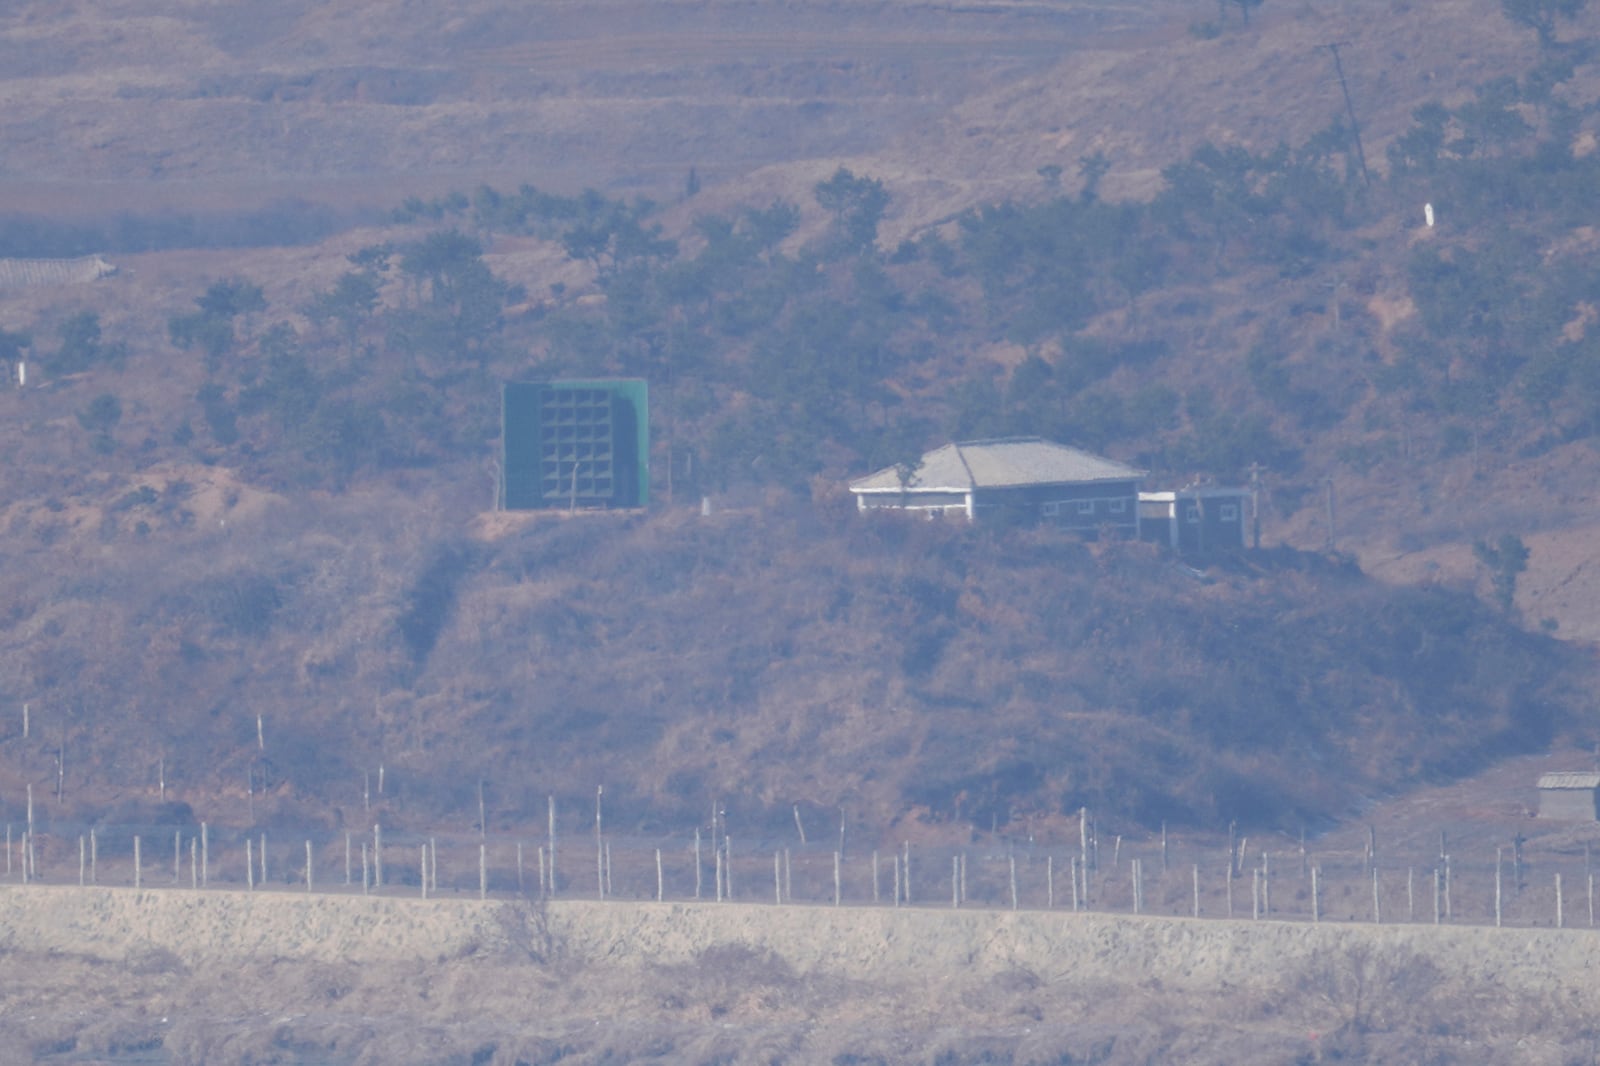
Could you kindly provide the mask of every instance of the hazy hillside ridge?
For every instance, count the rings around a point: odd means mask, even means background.
[[[9,780],[0,807],[18,820],[25,780],[42,794],[61,754],[70,770],[63,820],[149,821],[158,768],[191,817],[235,825],[249,813],[263,825],[362,824],[361,798],[377,765],[389,772],[381,819],[411,827],[476,819],[476,784],[486,782],[494,826],[538,823],[548,793],[568,803],[602,785],[617,824],[695,825],[719,796],[750,826],[782,831],[794,803],[837,810],[869,834],[906,822],[994,829],[1019,818],[1067,820],[1084,804],[1131,825],[1319,824],[1398,784],[1467,772],[1496,756],[1585,730],[1587,658],[1551,638],[1524,632],[1462,590],[1377,586],[1349,565],[1280,549],[1242,558],[1198,581],[1154,547],[1112,543],[1091,548],[1058,534],[863,520],[838,503],[699,517],[627,515],[518,520],[487,541],[454,528],[375,524],[365,505],[265,502],[179,536],[117,534],[62,576],[48,563],[56,548],[32,549],[9,579],[13,617],[0,657],[33,706],[30,738],[8,717]]]
[[[340,818],[363,772],[380,762],[399,769],[406,818],[445,818],[487,777],[506,820],[534,817],[546,792],[581,795],[603,782],[630,818],[684,817],[724,794],[776,819],[798,801],[855,809],[864,823],[1000,824],[1024,814],[1058,818],[1086,803],[1137,822],[1295,821],[1337,816],[1368,796],[1591,729],[1584,655],[1523,627],[1586,634],[1592,609],[1518,617],[1528,590],[1493,608],[1493,574],[1469,550],[1507,536],[1552,534],[1588,523],[1596,417],[1586,215],[1596,124],[1587,14],[1544,43],[1485,3],[1426,14],[1378,4],[1434,58],[1443,21],[1469,13],[1475,51],[1437,95],[1363,94],[1358,46],[1351,57],[1367,171],[1337,93],[1292,93],[1292,122],[1149,131],[1145,145],[1061,136],[1051,154],[998,178],[937,195],[893,159],[958,141],[942,123],[1026,118],[1026,89],[1096,73],[1162,122],[1155,69],[1241,71],[1180,105],[1228,116],[1297,69],[1361,19],[1266,6],[1249,25],[1190,26],[1187,14],[1075,60],[1026,58],[1004,86],[931,108],[943,117],[877,151],[823,153],[782,170],[677,169],[664,197],[481,183],[303,219],[309,244],[281,232],[293,207],[223,218],[15,220],[4,253],[101,234],[126,246],[116,278],[68,291],[30,290],[0,304],[0,357],[30,365],[30,388],[1,395],[8,418],[6,698],[40,707],[41,733],[13,747],[3,804],[65,762],[82,773],[71,799],[90,815],[140,797],[164,759],[201,807],[261,787],[260,817]],[[955,530],[860,522],[839,500],[842,481],[949,438],[1036,432],[1147,465],[1160,483],[1261,474],[1269,545],[1296,546],[1225,564],[1199,582],[1153,550],[1073,543],[1028,530]],[[654,394],[656,512],[522,523],[477,519],[493,498],[498,383],[511,379],[600,373],[647,376]],[[1329,545],[1374,554],[1458,548],[1422,588],[1377,588],[1342,559],[1303,554]],[[214,77],[235,41],[221,17],[199,66]],[[241,75],[216,95],[285,101]],[[328,106],[314,77],[284,114]],[[310,9],[283,14],[285,41],[310,33]],[[252,747],[257,716],[272,722],[272,747]],[[736,512],[695,519],[701,496]]]

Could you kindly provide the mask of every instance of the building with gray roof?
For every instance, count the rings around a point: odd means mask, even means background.
[[[919,512],[929,516],[958,515],[973,520],[1008,512],[1086,533],[1107,529],[1129,536],[1137,536],[1139,485],[1146,472],[1130,465],[1036,437],[956,442],[924,454],[914,470],[893,466],[850,482],[859,510],[894,509]]]
[[[1594,822],[1600,813],[1596,800],[1597,793],[1600,789],[1600,772],[1547,772],[1538,779],[1539,798],[1538,818]]]

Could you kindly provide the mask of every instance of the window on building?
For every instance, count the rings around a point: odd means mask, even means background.
[[[1122,514],[1126,512],[1127,500],[1120,498],[1109,501],[1109,512],[1113,514]]]
[[[1219,506],[1219,517],[1222,522],[1236,522],[1239,518],[1239,508],[1237,504],[1226,503]]]
[[[1059,504],[1055,502],[1047,502],[1041,505],[1041,514],[1046,517],[1055,517],[1059,512]]]
[[[1092,515],[1095,511],[1095,502],[1092,500],[1077,501],[1076,510],[1079,515]]]
[[[1184,515],[1185,521],[1192,524],[1196,524],[1200,522],[1201,515],[1199,505],[1191,503],[1184,508]]]

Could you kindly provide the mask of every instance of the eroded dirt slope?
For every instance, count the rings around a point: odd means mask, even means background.
[[[1596,940],[1587,932],[1193,921],[1061,914],[726,905],[430,903],[367,899],[14,887],[0,893],[7,921],[0,1035],[35,1061],[257,1061],[270,1057],[327,1062],[599,1062],[641,1057],[723,1062],[818,1061],[1045,1061],[1260,1063],[1319,1057],[1553,1063],[1589,1047]]]

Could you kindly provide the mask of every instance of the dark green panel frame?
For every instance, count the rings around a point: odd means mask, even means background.
[[[639,508],[649,504],[649,436],[647,383],[639,378],[510,383],[503,386],[501,507],[506,510]]]

